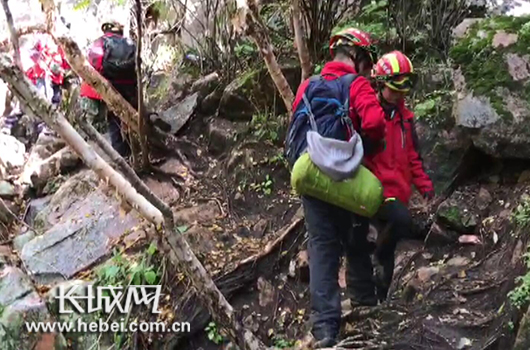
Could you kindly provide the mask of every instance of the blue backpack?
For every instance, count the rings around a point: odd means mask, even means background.
[[[348,74],[332,80],[327,80],[321,75],[311,77],[305,92],[307,99],[311,105],[318,129],[319,134],[324,137],[337,139],[347,141],[348,134],[352,136],[354,128],[349,114],[350,86],[357,77],[355,74]],[[303,100],[298,105],[294,112],[287,131],[285,156],[291,168],[307,147],[306,133],[311,129],[308,114],[308,110]]]

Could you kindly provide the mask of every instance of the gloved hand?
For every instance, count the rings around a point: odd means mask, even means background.
[[[433,190],[429,191],[428,191],[423,194],[423,198],[427,200],[430,200],[434,198],[435,196],[435,191]]]

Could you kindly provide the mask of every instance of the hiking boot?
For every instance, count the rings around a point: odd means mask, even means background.
[[[315,339],[315,349],[322,348],[330,347],[334,346],[337,342],[338,332],[339,334],[339,329],[333,324],[329,324],[327,325],[321,325],[316,327],[313,327],[312,334]]]

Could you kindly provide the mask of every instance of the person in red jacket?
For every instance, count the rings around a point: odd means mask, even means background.
[[[45,83],[46,71],[42,66],[40,60],[41,56],[40,52],[36,50],[32,50],[30,53],[30,58],[34,64],[30,68],[25,71],[25,74],[28,78],[39,91],[46,95],[46,88]]]
[[[367,239],[369,224],[369,220],[334,205],[309,196],[302,196],[306,225],[309,235],[308,252],[309,256],[311,307],[312,311],[313,335],[317,341],[316,347],[330,347],[334,345],[340,330],[341,312],[341,296],[338,278],[341,255],[345,253],[347,262],[347,285],[349,294],[354,293],[351,298],[368,305],[377,305],[377,300],[372,279],[373,271]],[[363,138],[363,143],[371,145],[374,150],[385,137],[385,114],[379,103],[377,96],[368,79],[376,59],[373,42],[369,34],[354,28],[348,28],[331,37],[330,48],[333,60],[325,65],[320,76],[329,81],[342,78],[350,74],[357,75],[350,85],[344,87],[349,90],[349,116],[354,128]],[[298,90],[292,111],[297,111],[305,93],[312,86],[311,79],[302,83]],[[320,118],[333,118],[320,123],[338,125],[338,135],[345,135],[344,140],[350,137],[339,128],[347,128],[330,115],[322,116],[316,115],[318,124]],[[320,97],[311,95],[311,99]],[[291,148],[288,144],[288,154]]]
[[[103,77],[107,79],[118,92],[136,109],[137,105],[137,83],[135,65],[135,57],[136,45],[129,40],[123,37],[123,25],[115,21],[108,21],[103,23],[101,29],[105,34],[93,42],[88,52],[88,61]],[[122,133],[121,121],[115,114],[108,110],[106,105],[94,88],[84,81],[80,87],[81,107],[88,116],[91,122],[99,123],[106,119],[112,145],[117,152],[124,157],[130,155],[130,147]]]
[[[50,78],[52,91],[53,91],[51,103],[57,105],[61,102],[61,90],[63,86],[65,73],[70,67],[65,57],[64,52],[60,46],[56,45],[52,38],[47,35],[43,40],[39,40],[35,45],[35,49],[39,51],[46,67]]]
[[[418,141],[414,124],[414,115],[405,105],[405,98],[415,82],[414,70],[410,59],[398,50],[382,56],[376,65],[373,76],[379,87],[379,97],[386,116],[386,126],[385,149],[377,153],[367,155],[364,160],[365,166],[373,172],[383,185],[385,201],[375,218],[386,226],[384,237],[379,237],[375,255],[382,269],[379,275],[377,289],[379,300],[386,299],[389,287],[392,280],[394,265],[394,253],[398,240],[404,238],[413,238],[412,221],[408,206],[412,191],[412,184],[416,187],[425,199],[430,199],[434,198],[434,188],[431,180],[425,172],[418,148]]]

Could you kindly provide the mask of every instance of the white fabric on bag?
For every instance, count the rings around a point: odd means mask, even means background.
[[[316,132],[312,131],[308,131],[307,136],[307,140],[308,146],[307,150],[312,161],[320,170],[329,176],[335,181],[341,181],[353,177],[355,173],[361,164],[364,153],[363,146],[357,133],[348,141],[344,141],[323,137]]]
[[[308,110],[309,117],[312,130],[308,131],[306,135],[307,143],[307,151],[313,163],[323,172],[335,181],[341,181],[353,177],[361,164],[364,153],[362,142],[360,136],[355,131],[349,141],[345,141],[324,137],[319,134],[316,122],[309,102],[304,94],[303,98]]]

